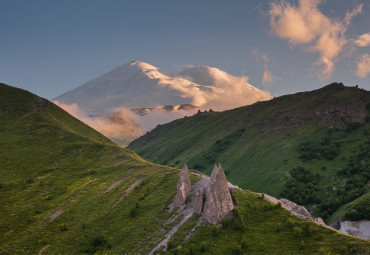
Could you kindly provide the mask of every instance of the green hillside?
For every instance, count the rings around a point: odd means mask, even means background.
[[[163,239],[165,234],[181,219],[166,225],[167,220],[178,212],[175,208],[172,212],[168,209],[174,197],[179,170],[174,168],[157,165],[143,160],[130,150],[120,148],[95,131],[66,113],[55,105],[28,92],[5,85],[0,83],[0,254],[72,254],[87,253],[132,254],[147,254]],[[191,232],[198,222],[198,216],[193,216],[183,225],[169,241],[167,254],[264,253],[284,254],[289,253],[370,253],[370,242],[339,233],[290,214],[278,206],[273,205],[258,194],[247,191],[236,190],[231,194],[238,205],[232,218],[224,220],[221,227],[203,223]],[[191,174],[192,183],[198,180],[199,176]]]
[[[278,97],[271,100],[223,112],[202,112],[190,117],[186,117],[158,127],[131,143],[128,148],[132,149],[144,158],[150,161],[179,168],[182,162],[187,162],[189,167],[209,174],[212,165],[216,162],[222,162],[229,180],[240,187],[254,191],[287,198],[312,209],[319,216],[327,220],[342,206],[364,195],[368,190],[370,178],[370,110],[370,92],[354,87],[346,87],[340,83],[333,83],[319,90]],[[366,210],[362,210],[361,219],[370,219],[370,213]]]

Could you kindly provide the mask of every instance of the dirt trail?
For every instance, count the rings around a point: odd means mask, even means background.
[[[131,184],[119,198],[114,204],[114,206],[116,205],[126,196],[139,184],[146,178],[144,177],[142,177],[136,180],[132,183]]]
[[[65,208],[72,202],[75,201],[79,200],[83,195],[85,191],[87,191],[93,182],[91,182],[86,186],[81,189],[74,194],[76,195],[72,195],[72,197],[56,211],[49,216],[49,222],[51,222],[53,221],[63,213]]]
[[[179,223],[178,223],[166,234],[164,239],[148,254],[150,255],[154,254],[154,252],[161,248],[163,245],[166,249],[169,241],[172,237],[177,231],[194,213],[194,212],[193,208],[187,208],[180,211],[180,210],[174,218],[178,219],[177,218],[181,215],[184,215],[183,219],[181,219]],[[172,221],[166,221],[169,223]]]
[[[117,187],[123,183],[124,181],[132,171],[134,169],[129,169],[125,175],[118,180],[111,184],[104,192],[105,193],[106,193]]]
[[[41,249],[38,254],[38,255],[42,255],[42,253],[50,246],[48,245],[47,245]]]
[[[66,206],[68,206],[69,203],[64,204],[61,208],[60,208],[49,216],[49,222],[51,222],[62,214]]]

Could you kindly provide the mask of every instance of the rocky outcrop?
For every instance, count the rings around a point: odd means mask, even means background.
[[[298,215],[306,219],[311,220],[315,222],[320,225],[327,226],[323,220],[323,219],[319,217],[315,218],[310,214],[306,208],[295,203],[289,200],[283,198],[279,200],[274,197],[264,194],[264,197],[271,202],[275,204],[280,203],[283,208],[284,208],[293,214]]]
[[[180,174],[177,185],[177,193],[175,197],[175,202],[176,206],[181,207],[186,201],[186,199],[191,189],[191,182],[189,177],[188,168],[186,164],[187,163],[185,163]]]
[[[370,221],[363,220],[361,221],[341,221],[341,217],[337,217],[330,225],[330,226],[344,233],[362,238],[369,240],[370,240]]]
[[[291,211],[295,214],[299,215],[307,219],[309,219],[314,220],[314,219],[311,215],[307,210],[306,208],[295,203],[286,199],[280,199],[279,201],[283,207]]]
[[[221,166],[215,166],[212,172],[211,177],[203,176],[201,180],[196,183],[191,187],[186,164],[185,164],[179,176],[177,187],[177,193],[175,197],[175,205],[182,208],[191,208],[196,214],[201,215],[204,220],[212,224],[219,224],[234,208],[230,190],[238,187],[228,183],[224,172]]]
[[[369,240],[370,240],[370,221],[364,221],[366,220],[362,221],[344,221],[339,225],[341,225],[339,230],[344,233],[362,238]]]
[[[202,215],[204,220],[210,223],[215,224],[219,223],[223,219],[233,210],[233,204],[226,177],[222,168],[220,164],[217,168],[216,164],[211,175],[211,181],[209,185],[206,190],[205,200],[204,207]]]

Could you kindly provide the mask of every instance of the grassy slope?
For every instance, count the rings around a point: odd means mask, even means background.
[[[101,135],[56,107],[27,92],[0,84],[0,219],[0,253],[37,253],[42,249],[47,253],[92,253],[96,252],[123,253],[148,253],[156,244],[161,236],[161,229],[167,230],[172,226],[164,226],[164,222],[173,214],[166,209],[175,195],[178,170],[153,164],[143,160],[131,151],[120,148]],[[200,226],[179,252],[190,253],[191,248],[197,251],[203,250],[209,253],[222,252],[228,253],[232,249],[245,249],[241,252],[252,251],[288,252],[297,251],[329,251],[339,253],[344,250],[363,252],[370,252],[369,242],[336,233],[310,223],[312,233],[306,236],[299,233],[304,230],[299,230],[307,221],[289,215],[281,209],[269,206],[268,202],[260,199],[252,193],[239,191],[234,193],[234,197],[240,205],[240,216],[225,222],[223,227],[218,228],[207,225]],[[184,228],[191,227],[197,220],[192,220],[171,240],[172,244],[183,240]],[[116,203],[134,181],[139,179],[143,180],[116,205]],[[284,237],[279,241],[280,234],[270,230],[271,226],[279,224]],[[126,177],[117,187],[107,191],[110,186],[122,177]],[[237,226],[241,217],[247,228],[241,231]],[[51,222],[50,216],[59,210],[63,213]],[[239,242],[252,232],[246,243]],[[196,182],[197,176],[192,176],[192,182]],[[261,241],[267,245],[261,246]]]
[[[226,170],[228,179],[233,183],[243,188],[259,192],[264,192],[278,197],[287,179],[285,176],[293,167],[302,166],[321,176],[316,188],[329,200],[337,196],[333,188],[343,181],[344,177],[337,176],[337,171],[343,168],[349,158],[357,152],[359,144],[370,138],[370,121],[351,131],[328,129],[321,120],[307,119],[298,127],[287,128],[263,131],[263,127],[272,127],[275,119],[284,119],[276,123],[284,125],[284,121],[295,123],[302,121],[299,117],[292,121],[288,118],[295,110],[304,111],[307,105],[316,109],[324,108],[324,104],[355,105],[362,100],[369,101],[369,91],[364,99],[357,100],[356,95],[363,92],[356,88],[348,88],[331,91],[329,87],[328,89],[280,97],[274,101],[257,103],[253,105],[219,113],[202,113],[188,118],[184,118],[156,128],[147,134],[131,143],[129,147],[146,159],[155,162],[172,166],[178,166],[185,161],[191,167],[209,174],[212,165],[216,162],[221,162]],[[299,158],[299,146],[304,142],[318,141],[327,136],[341,143],[341,150],[335,160],[320,159],[310,160],[303,160]],[[337,123],[344,125],[344,121],[338,118]]]

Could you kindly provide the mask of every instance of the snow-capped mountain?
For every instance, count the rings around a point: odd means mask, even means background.
[[[254,87],[247,82],[247,77],[237,77],[215,68],[203,66],[189,68],[177,74],[169,74],[147,63],[136,61],[132,61],[119,67],[68,92],[55,98],[54,102],[74,116],[120,144],[126,144],[159,124],[163,124],[187,115],[193,115],[199,110],[214,110],[218,111],[230,109],[260,101],[271,99],[270,94]]]
[[[253,103],[257,101],[267,100],[271,98],[270,94],[264,91],[258,89],[249,84],[246,77],[239,77],[233,76],[216,68],[208,67],[193,67],[185,70],[177,74],[168,74],[149,64],[138,61],[133,61],[117,68],[70,91],[56,98],[59,102],[66,104],[76,103],[83,110],[91,114],[99,114],[118,107],[131,108],[149,108],[160,106],[190,104],[198,107],[202,109],[213,108],[216,110],[224,110]]]

